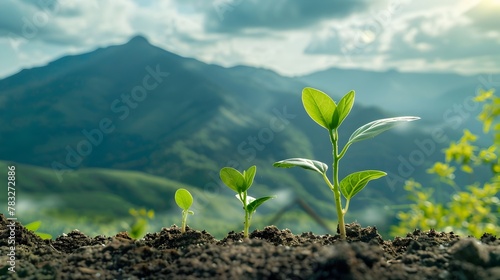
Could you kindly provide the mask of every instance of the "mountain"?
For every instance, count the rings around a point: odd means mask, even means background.
[[[135,37],[126,44],[101,48],[85,54],[63,57],[42,67],[24,70],[0,81],[0,109],[4,112],[0,127],[0,159],[18,164],[31,171],[22,174],[27,185],[24,195],[36,197],[54,196],[67,201],[75,201],[88,189],[87,201],[93,198],[92,193],[100,189],[109,196],[105,203],[114,203],[122,208],[114,214],[123,216],[128,207],[145,207],[169,211],[177,208],[171,201],[161,205],[160,190],[150,191],[151,184],[132,178],[152,176],[169,181],[165,196],[171,196],[174,184],[198,190],[195,200],[204,201],[216,200],[218,206],[224,205],[219,199],[234,200],[232,193],[219,181],[218,172],[223,166],[232,166],[241,170],[257,164],[257,175],[250,195],[282,194],[261,214],[267,214],[292,202],[294,197],[302,198],[325,218],[334,217],[332,195],[318,174],[296,169],[285,170],[273,168],[271,163],[285,158],[296,157],[312,158],[331,163],[331,146],[326,132],[308,117],[301,104],[301,91],[306,86],[313,86],[330,93],[336,101],[351,88],[361,92],[357,98],[363,105],[356,104],[341,129],[341,141],[345,142],[350,133],[361,125],[373,120],[397,115],[372,105],[365,93],[367,86],[355,78],[363,75],[363,71],[345,72],[343,80],[350,82],[330,91],[325,82],[316,81],[311,77],[283,77],[270,70],[243,66],[226,68],[179,56],[152,45],[144,37]],[[439,152],[444,144],[431,142],[432,151],[422,151],[421,143],[429,143],[428,122],[416,122],[405,128],[388,132],[373,139],[353,145],[342,162],[341,176],[363,169],[378,169],[387,171],[391,176],[374,182],[351,203],[351,213],[380,209],[389,204],[401,203],[406,193],[400,188],[406,178],[423,176],[428,165],[441,157]],[[416,75],[414,87],[431,88],[440,82],[425,83],[427,77]],[[236,200],[225,209],[240,210]],[[398,92],[395,87],[389,87],[386,97]],[[29,175],[40,167],[44,176]],[[380,220],[393,213],[378,214]],[[300,223],[292,222],[288,227],[297,228]],[[425,155],[420,158],[411,158],[412,154]],[[394,80],[400,74],[388,73]],[[89,214],[94,210],[90,208],[81,212]],[[301,227],[313,227],[304,221]],[[71,209],[72,203],[64,205],[65,209]]]

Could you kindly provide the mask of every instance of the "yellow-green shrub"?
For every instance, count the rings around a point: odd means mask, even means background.
[[[458,142],[451,142],[448,148],[444,150],[445,157],[444,162],[436,162],[427,172],[436,176],[442,182],[454,188],[447,202],[437,202],[433,196],[434,192],[433,188],[424,187],[413,179],[406,181],[404,188],[409,192],[409,199],[412,203],[407,211],[399,211],[398,216],[400,223],[396,226],[392,226],[391,235],[403,235],[416,228],[426,230],[431,228],[442,231],[452,231],[459,234],[480,237],[484,232],[500,235],[500,201],[498,197],[500,192],[500,159],[499,155],[500,139],[500,124],[498,120],[500,113],[500,98],[494,95],[494,89],[486,91],[481,91],[473,101],[484,103],[483,108],[478,118],[482,123],[484,135],[488,136],[492,126],[494,141],[489,147],[481,148],[475,145],[478,136],[465,129],[463,135]],[[455,180],[455,173],[458,166],[462,172],[473,174],[475,168],[481,165],[487,165],[491,167],[491,178],[463,187]]]

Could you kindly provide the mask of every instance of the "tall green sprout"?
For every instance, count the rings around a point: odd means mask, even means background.
[[[349,91],[337,104],[326,94],[319,90],[312,88],[305,88],[302,92],[302,101],[305,109],[309,116],[318,124],[327,130],[332,147],[332,153],[333,161],[332,165],[333,173],[331,182],[327,175],[328,165],[322,162],[308,159],[298,158],[292,158],[276,162],[273,166],[288,168],[297,166],[317,172],[322,175],[325,182],[334,194],[334,198],[338,220],[339,228],[341,239],[346,239],[346,233],[344,217],[348,210],[350,201],[354,196],[366,186],[369,181],[385,176],[386,172],[375,170],[368,170],[356,172],[349,175],[339,181],[339,162],[353,143],[371,138],[401,123],[417,120],[420,118],[411,116],[382,119],[371,122],[362,126],[352,133],[348,141],[341,150],[338,145],[339,135],[338,129],[353,107],[355,96],[355,91]],[[345,208],[343,208],[341,198],[341,192],[346,200]]]

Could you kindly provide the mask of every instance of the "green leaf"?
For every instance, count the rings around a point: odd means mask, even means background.
[[[177,190],[175,194],[175,200],[178,206],[182,209],[187,211],[191,206],[193,203],[193,198],[189,191],[185,189],[181,188]]]
[[[345,177],[340,183],[340,189],[345,198],[349,200],[366,186],[369,181],[382,177],[387,175],[387,173],[381,171],[373,170],[367,170],[365,171],[361,171],[353,173]]]
[[[339,102],[333,116],[332,121],[333,128],[337,128],[339,127],[350,112],[353,106],[355,98],[355,92],[351,90],[351,91],[346,94]]]
[[[40,238],[45,239],[52,239],[52,235],[51,235],[47,233],[36,232],[34,233],[40,237]]]
[[[244,180],[245,178],[247,188],[245,189],[247,190],[250,188],[253,183],[255,175],[256,175],[256,167],[255,165],[250,167],[245,171],[243,172]]]
[[[298,158],[291,158],[289,159],[288,159],[276,162],[272,165],[275,167],[287,168],[296,167],[300,167],[306,169],[315,171],[321,174],[327,173],[326,172],[328,168],[328,165],[322,162],[308,159]]]
[[[42,222],[39,220],[37,221],[35,221],[30,223],[26,225],[25,224],[25,228],[29,230],[34,232],[38,230],[41,225]]]
[[[402,123],[413,121],[420,119],[419,117],[409,116],[405,116],[403,117],[399,117],[382,119],[371,122],[362,126],[352,133],[347,144],[347,145],[374,137],[379,134],[398,125]]]
[[[229,167],[225,167],[220,170],[220,177],[224,184],[233,190],[237,193],[241,193],[245,191],[247,188],[247,184],[245,179],[243,175],[237,170],[233,168]]]
[[[306,111],[311,118],[317,123],[321,126],[329,130],[332,129],[332,119],[337,106],[333,100],[326,94],[316,89],[307,87],[302,90],[302,99],[303,105]]]
[[[258,207],[266,201],[270,199],[272,199],[276,197],[274,196],[269,196],[265,197],[262,197],[254,200],[248,204],[247,205],[247,212],[251,213],[255,212]]]
[[[254,197],[247,195],[246,199],[246,203],[247,205],[254,201],[255,199]],[[235,197],[244,205],[243,201],[240,199],[240,195],[238,194],[236,194]]]

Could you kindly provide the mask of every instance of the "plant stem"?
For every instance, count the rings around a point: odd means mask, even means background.
[[[249,216],[247,211],[245,211],[245,217],[244,234],[244,238],[248,238],[249,232],[248,234],[249,230]]]
[[[344,211],[342,210],[341,197],[338,175],[339,169],[339,162],[341,157],[338,153],[338,132],[336,129],[329,132],[332,145],[333,149],[332,153],[333,159],[333,187],[332,192],[333,190],[335,200],[336,208],[338,219],[339,230],[341,239],[344,240],[346,239],[346,233],[344,217]]]
[[[187,220],[188,211],[187,210],[183,210],[182,213],[182,226],[181,231],[183,234],[186,230],[186,226]]]
[[[243,199],[242,201],[244,206],[243,206],[245,213],[244,231],[244,238],[248,238],[249,232],[249,221],[250,219],[249,214],[247,210],[247,194],[245,191],[243,194]]]

